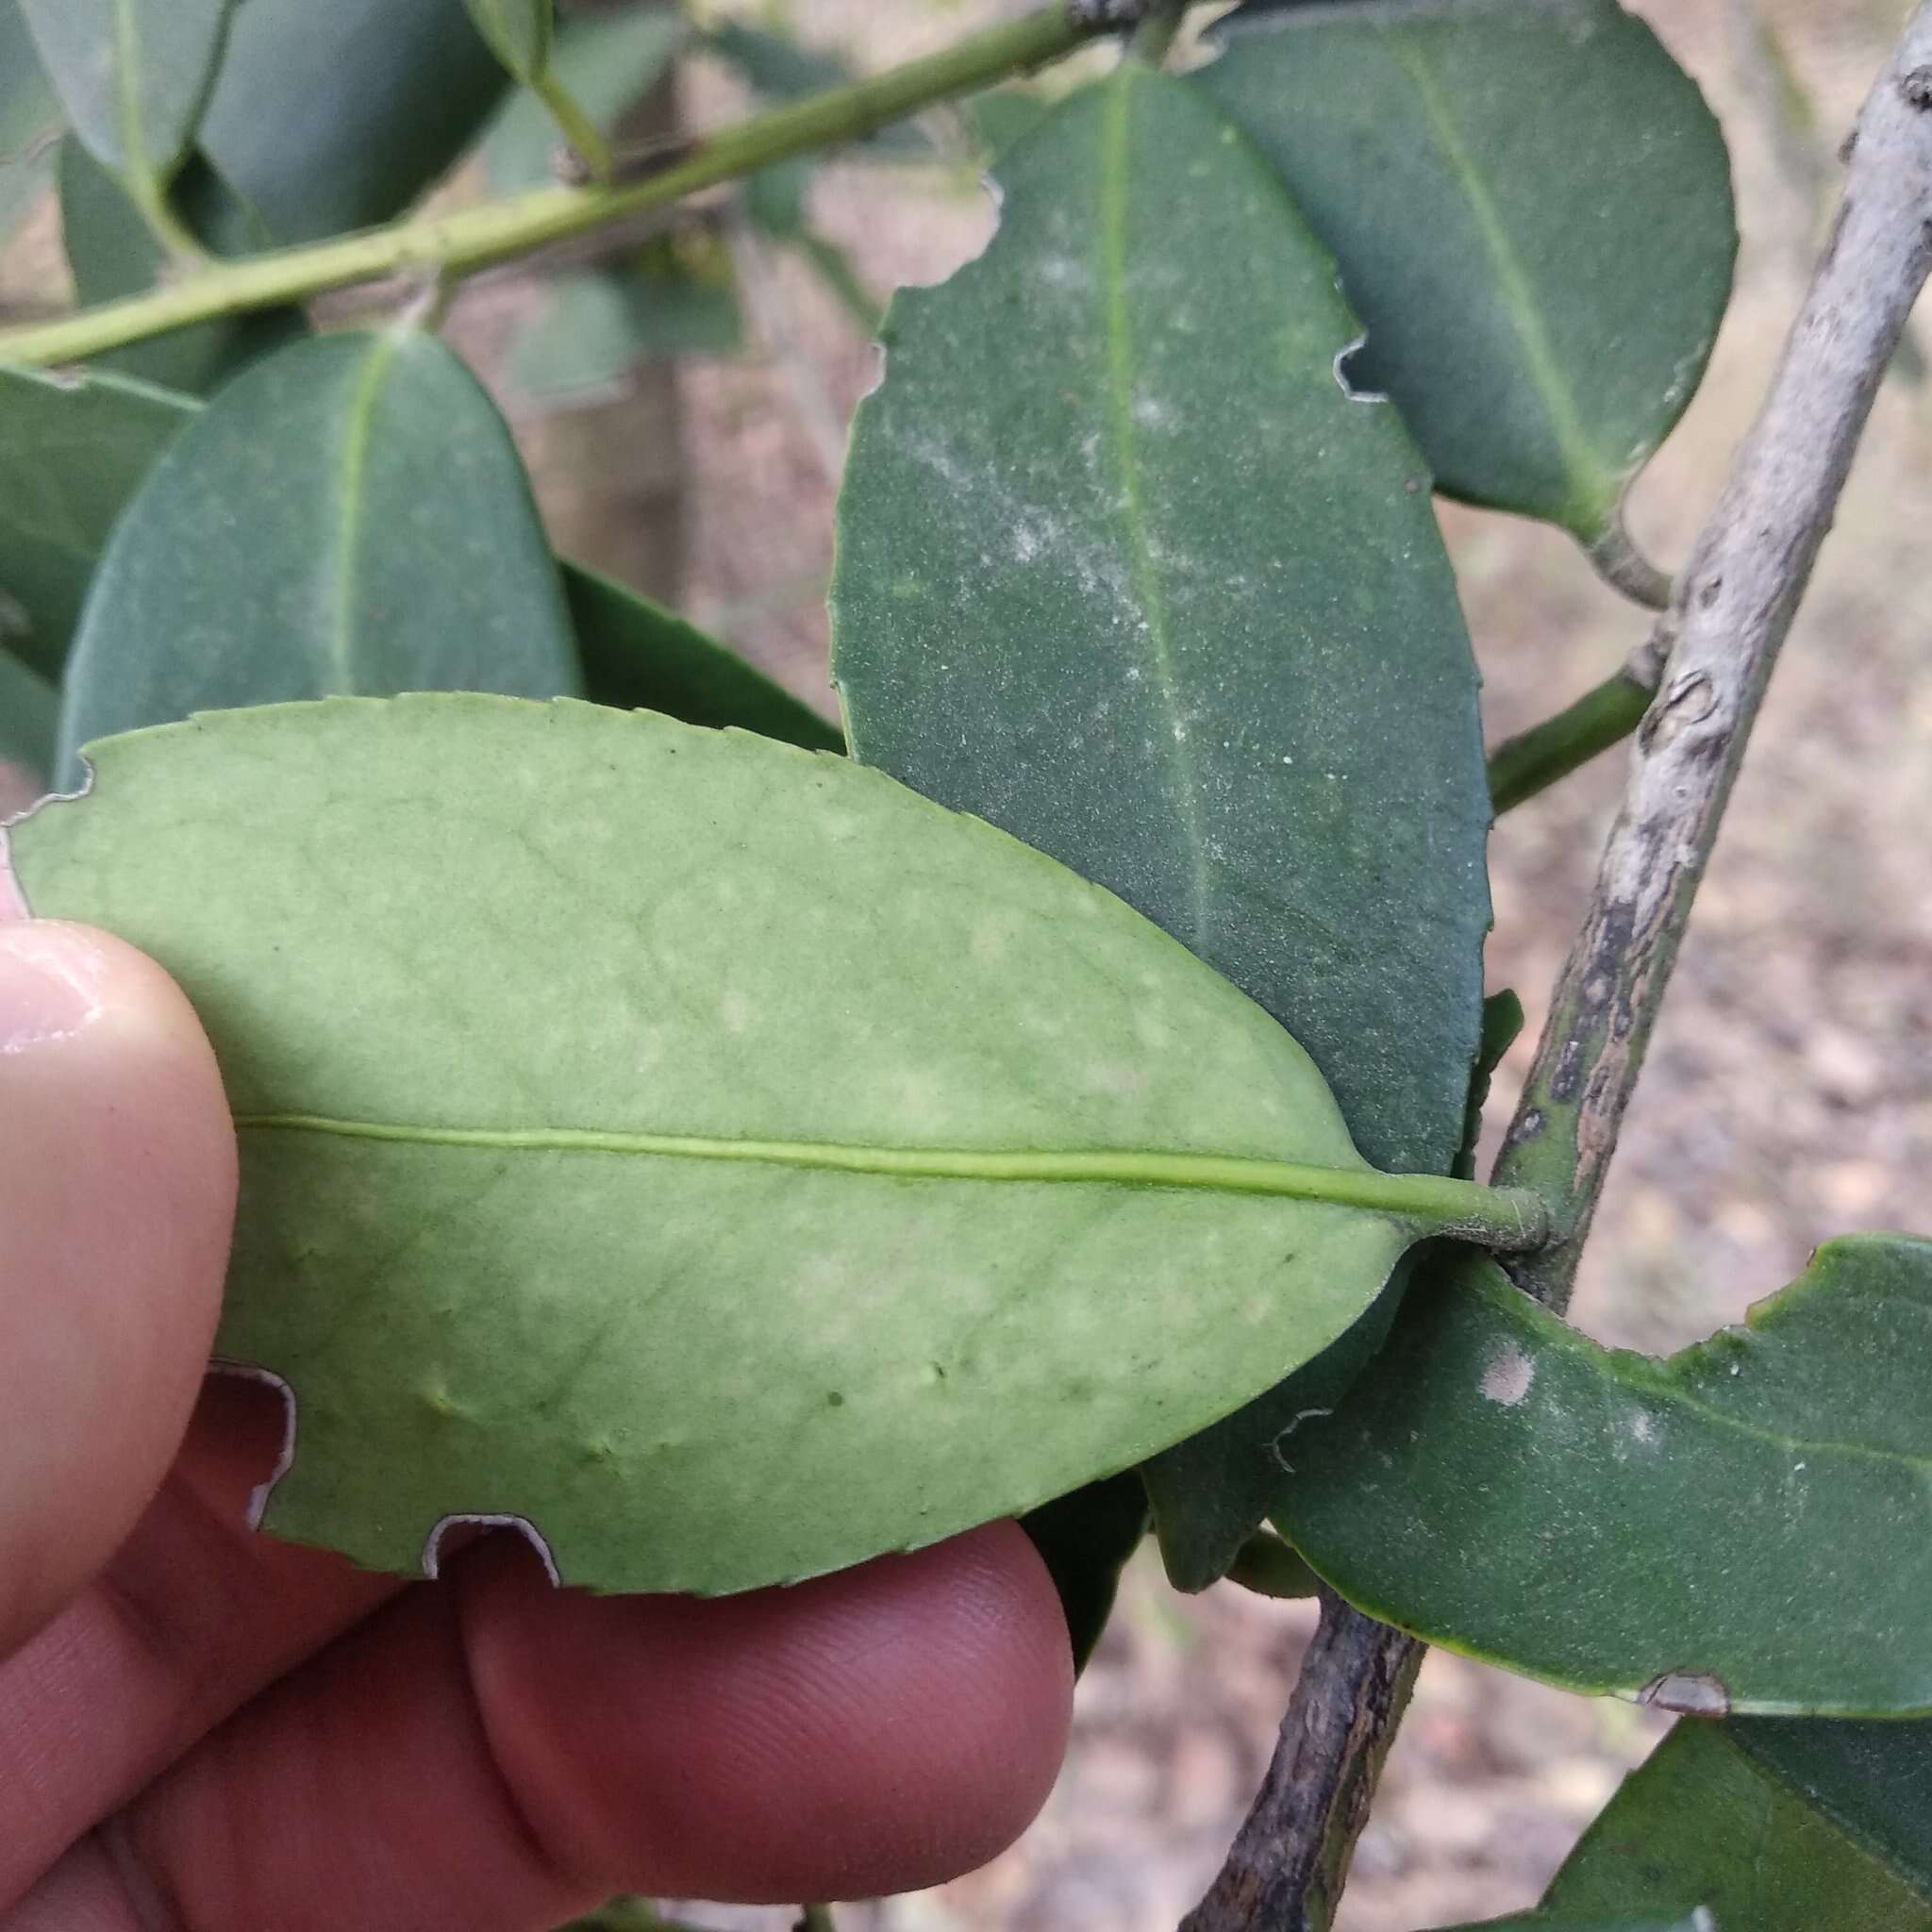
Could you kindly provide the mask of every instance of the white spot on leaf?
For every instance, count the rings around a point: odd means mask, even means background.
[[[1535,1378],[1534,1365],[1521,1349],[1511,1343],[1499,1351],[1486,1367],[1480,1384],[1480,1392],[1485,1400],[1501,1407],[1515,1407],[1526,1398]]]

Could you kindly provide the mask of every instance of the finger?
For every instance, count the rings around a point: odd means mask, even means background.
[[[154,1492],[189,1421],[215,1325],[235,1198],[237,1157],[214,1056],[185,999],[159,968],[120,941],[81,927],[32,922],[0,924],[0,1414],[6,1417],[5,1452],[0,1457],[0,1656],[19,1642],[109,1557]]]
[[[273,1924],[281,1932],[462,1924],[470,1932],[526,1932],[616,1889],[745,1900],[867,1895],[929,1884],[985,1859],[1019,1832],[1045,1797],[1065,1742],[1072,1669],[1058,1607],[1041,1564],[1021,1533],[1008,1524],[812,1583],[730,1599],[604,1598],[551,1591],[523,1554],[493,1541],[459,1558],[456,1589],[412,1591],[281,1683],[145,1791],[108,1832],[118,1860],[177,1924],[217,1932]]]
[[[0,1669],[0,1913],[34,1884],[76,1839],[124,1804],[240,1706],[405,1587],[400,1580],[359,1571],[342,1558],[256,1535],[245,1526],[248,1497],[279,1459],[284,1425],[283,1403],[266,1387],[224,1376],[207,1383],[181,1455],[156,1499],[108,1566]]]

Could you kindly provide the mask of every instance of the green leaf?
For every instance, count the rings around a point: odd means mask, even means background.
[[[563,587],[575,633],[586,695],[603,706],[657,710],[691,724],[735,725],[809,749],[843,751],[841,731],[739,656],[677,615],[582,565],[563,565]]]
[[[1319,1574],[1361,1609],[1447,1646],[1578,1690],[1624,1694],[1676,1710],[1878,1715],[1932,1711],[1932,1417],[1923,1369],[1932,1340],[1932,1241],[1864,1235],[1827,1243],[1795,1283],[1754,1307],[1748,1322],[1663,1360],[1601,1348],[1518,1292],[1496,1267],[1473,1262],[1407,1304],[1391,1349],[1333,1418],[1298,1437],[1282,1524]]]
[[[0,647],[0,765],[11,764],[35,779],[44,779],[51,768],[58,698],[52,685],[6,649]],[[12,615],[10,608],[0,602],[0,642],[8,641],[7,622]]]
[[[1723,1932],[1718,1923],[1707,1910],[1693,1909],[1690,1913],[1664,1918],[1594,1914],[1580,1917],[1536,1912],[1447,1929],[1446,1932]]]
[[[1046,1565],[1066,1617],[1076,1671],[1085,1669],[1113,1609],[1122,1573],[1144,1536],[1149,1519],[1144,1489],[1136,1472],[1127,1470],[1041,1506],[1023,1518],[1022,1524]]]
[[[414,1570],[452,1514],[515,1515],[536,1524],[564,1579],[612,1590],[726,1591],[818,1573],[1029,1507],[1132,1462],[1243,1400],[1347,1326],[1411,1241],[1472,1211],[1506,1220],[1515,1204],[1463,1182],[1380,1175],[1361,1161],[1308,1058],[1260,1008],[1112,896],[998,832],[841,758],[591,706],[448,695],[262,708],[95,743],[91,794],[48,805],[12,832],[13,868],[36,913],[99,923],[152,953],[192,997],[220,1057],[242,1146],[242,1203],[218,1348],[291,1384],[300,1424],[265,1525],[385,1569]]]
[[[823,48],[809,47],[788,36],[728,20],[710,27],[703,36],[702,46],[734,69],[752,92],[779,104],[851,85],[859,75],[843,57]],[[932,155],[931,143],[916,125],[902,121],[879,129],[856,144],[856,151],[891,158],[927,158]]]
[[[300,242],[392,219],[440,178],[467,149],[508,92],[507,76],[458,0],[249,0],[238,8],[227,53],[201,133],[202,147],[217,168],[245,199],[277,244]]]
[[[166,180],[182,159],[194,137],[222,54],[232,0],[17,0],[39,55],[75,134],[99,162],[125,177]]]
[[[395,331],[332,335],[297,343],[235,380],[176,440],[145,478],[113,534],[86,604],[65,680],[61,747],[66,771],[87,740],[212,708],[345,692],[479,689],[539,696],[576,689],[574,646],[555,569],[507,425],[465,367],[432,336]]]
[[[550,67],[555,29],[552,0],[464,0],[473,23],[508,74],[523,85],[528,87],[543,76]]]
[[[1263,166],[1191,87],[1136,67],[1070,98],[1001,162],[1002,225],[985,254],[939,289],[901,291],[888,318],[886,380],[860,408],[841,508],[833,652],[855,755],[951,806],[978,813],[1123,895],[1257,999],[1302,1040],[1336,1091],[1357,1142],[1381,1165],[1446,1172],[1457,1152],[1479,1022],[1488,811],[1472,656],[1417,457],[1393,409],[1347,397],[1333,369],[1357,327],[1334,290],[1332,266]],[[1171,1575],[1198,1588],[1224,1570],[1278,1482],[1274,1417],[1244,1418],[1148,1481]]]
[[[53,158],[61,123],[58,102],[40,67],[17,0],[0,0],[0,241],[8,237],[51,179]]]
[[[1779,1722],[1764,1726],[1801,1739],[1832,1732],[1882,1733],[1915,1744],[1917,1812],[1886,1806],[1905,1830],[1904,1843],[1840,1824],[1811,1802],[1805,1787],[1771,1771],[1740,1744],[1741,1734],[1760,1727],[1685,1721],[1625,1783],[1557,1876],[1544,1902],[1552,1913],[1682,1908],[1685,1900],[1701,1900],[1722,1932],[1932,1932],[1932,1879],[1926,1873],[1924,1814],[1931,1725],[1902,1724],[1872,1726]],[[1902,1754],[1886,1750],[1889,1772]]]
[[[742,323],[726,262],[723,280],[706,264],[673,251],[652,250],[629,261],[566,273],[549,281],[543,304],[515,336],[508,371],[517,387],[535,401],[554,402],[618,393],[641,361],[692,354],[727,354],[742,345]]]
[[[58,675],[89,582],[117,516],[159,455],[196,413],[193,401],[124,377],[97,374],[59,377],[0,367],[0,415],[8,428],[0,440],[0,594],[8,611],[5,642],[47,679]]]
[[[1014,84],[980,92],[960,104],[961,113],[973,137],[989,157],[996,158],[1034,129],[1052,112],[1051,99],[1033,89]]]
[[[120,182],[70,136],[61,142],[57,170],[65,246],[80,300],[92,306],[146,291],[160,279],[164,257],[151,230]],[[192,395],[211,391],[242,367],[307,331],[298,309],[275,308],[225,318],[177,330],[102,356],[93,364]],[[218,255],[247,252],[266,245],[269,237],[236,192],[200,155],[192,156],[176,178],[172,197],[187,227]]]
[[[615,14],[567,21],[557,37],[550,70],[601,133],[611,137],[625,110],[643,97],[663,74],[689,34],[688,21],[670,7],[648,6]],[[491,187],[499,195],[552,182],[559,133],[547,108],[534,94],[512,93],[492,124],[481,150]]]
[[[1609,0],[1466,0],[1455,7],[1341,1],[1255,18],[1246,8],[1224,27],[1225,52],[1197,78],[1276,165],[1305,213],[1338,257],[1346,291],[1369,336],[1347,370],[1356,386],[1393,395],[1446,492],[1559,523],[1588,544],[1614,535],[1624,490],[1682,413],[1698,383],[1727,301],[1736,245],[1728,161],[1721,131],[1695,87],[1643,24]]]

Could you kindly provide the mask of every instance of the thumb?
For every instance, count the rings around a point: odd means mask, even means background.
[[[125,944],[87,928],[52,923],[0,924],[0,1656],[25,1639],[112,1555],[153,1494],[180,1441],[202,1378],[219,1306],[236,1187],[234,1138],[213,1055],[185,998],[159,968]]]

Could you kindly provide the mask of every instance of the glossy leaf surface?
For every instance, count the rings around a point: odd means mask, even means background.
[[[1338,4],[1238,12],[1223,30],[1224,52],[1197,80],[1257,142],[1339,260],[1345,290],[1369,336],[1348,369],[1356,385],[1393,395],[1445,491],[1557,522],[1588,542],[1614,526],[1624,489],[1677,420],[1696,387],[1727,302],[1736,242],[1726,151],[1714,116],[1648,27],[1611,0],[1466,0],[1456,6],[1342,0]]]
[[[641,99],[665,72],[688,34],[689,24],[674,7],[647,6],[613,14],[565,21],[557,36],[550,70],[602,134],[612,136],[625,109]],[[505,194],[553,181],[560,133],[542,101],[525,92],[512,94],[491,124],[483,147],[483,158],[492,191]]]
[[[1797,1787],[1767,1772],[1737,1744],[1742,1725],[1711,1725],[1686,1719],[1622,1789],[1560,1871],[1546,1895],[1545,1909],[1556,1914],[1682,1908],[1689,1900],[1700,1901],[1723,1932],[1932,1932],[1932,1890],[1924,1872],[1924,1813],[1910,1821],[1917,1855],[1901,1861],[1885,1845],[1831,1823]],[[1784,1721],[1777,1727],[1798,1734],[1835,1729],[1926,1733],[1922,1724],[1831,1726]],[[1920,1763],[1932,1762],[1922,1742]]]
[[[656,710],[689,724],[718,727],[734,725],[809,749],[843,750],[841,730],[743,658],[676,614],[583,565],[563,565],[563,588],[576,638],[585,695],[603,706]]]
[[[58,102],[42,70],[17,0],[0,0],[0,240],[8,235],[51,178],[52,163],[61,122]]]
[[[57,169],[64,243],[79,299],[90,306],[145,291],[156,286],[163,271],[163,254],[147,224],[119,181],[70,136],[61,142]],[[256,310],[179,329],[109,352],[92,364],[192,395],[208,392],[243,366],[306,332],[299,309]],[[191,156],[173,185],[172,200],[189,228],[217,256],[242,253],[267,246],[270,237],[225,181],[198,154]]]
[[[75,133],[100,163],[122,174],[165,178],[185,155],[208,100],[226,32],[232,0],[17,0],[48,76]]]
[[[184,432],[149,474],[114,533],[88,598],[64,685],[63,769],[87,740],[212,708],[345,692],[480,689],[537,696],[577,689],[572,637],[556,573],[508,426],[465,367],[432,336],[343,333],[295,344],[235,380]]]
[[[541,77],[549,67],[555,29],[553,0],[464,0],[476,29],[509,74],[526,86]]]
[[[291,1383],[300,1425],[266,1525],[389,1569],[415,1569],[450,1516],[515,1514],[537,1525],[563,1578],[608,1589],[724,1591],[816,1573],[1028,1507],[1137,1459],[1251,1395],[1353,1321],[1408,1241],[1442,1224],[1362,1163],[1313,1064],[1262,1010],[1114,897],[996,831],[844,759],[594,707],[449,695],[264,708],[96,743],[92,793],[44,807],[13,833],[13,866],[36,913],[97,922],[154,954],[187,990],[216,1044],[242,1141],[242,1203],[218,1347]]]
[[[450,168],[479,133],[508,90],[508,76],[456,0],[247,0],[237,10],[216,89],[202,127],[201,145],[224,177],[235,186],[277,244],[294,243],[389,220],[408,207]]]
[[[1932,1241],[1864,1235],[1825,1244],[1798,1281],[1753,1307],[1749,1322],[1664,1360],[1601,1348],[1518,1292],[1495,1267],[1475,1262],[1410,1299],[1388,1351],[1331,1420],[1310,1423],[1295,1442],[1297,1474],[1279,1520],[1311,1564],[1359,1608],[1451,1647],[1582,1691],[1613,1691],[1708,1716],[1731,1710],[1889,1714],[1932,1710],[1932,1408],[1923,1366],[1932,1349]]]
[[[47,678],[58,677],[92,574],[117,516],[160,454],[193,418],[197,406],[190,399],[118,376],[98,374],[58,378],[32,372],[0,369],[0,416],[7,427],[0,439],[0,592],[12,621],[5,628],[5,643]]]
[[[1062,105],[1001,161],[1002,225],[985,254],[939,289],[903,291],[889,317],[885,379],[860,408],[841,509],[833,659],[856,755],[947,804],[980,814],[1122,894],[1277,1015],[1324,1067],[1358,1142],[1379,1165],[1445,1173],[1457,1152],[1479,1020],[1488,812],[1471,653],[1417,456],[1392,408],[1347,397],[1334,365],[1358,328],[1334,290],[1332,264],[1246,143],[1186,83],[1126,68]],[[1276,1475],[1271,1427],[1234,1423],[1156,1509],[1170,1567],[1198,1587],[1233,1557]],[[1190,1499],[1223,1472],[1244,1499],[1207,1532]]]

